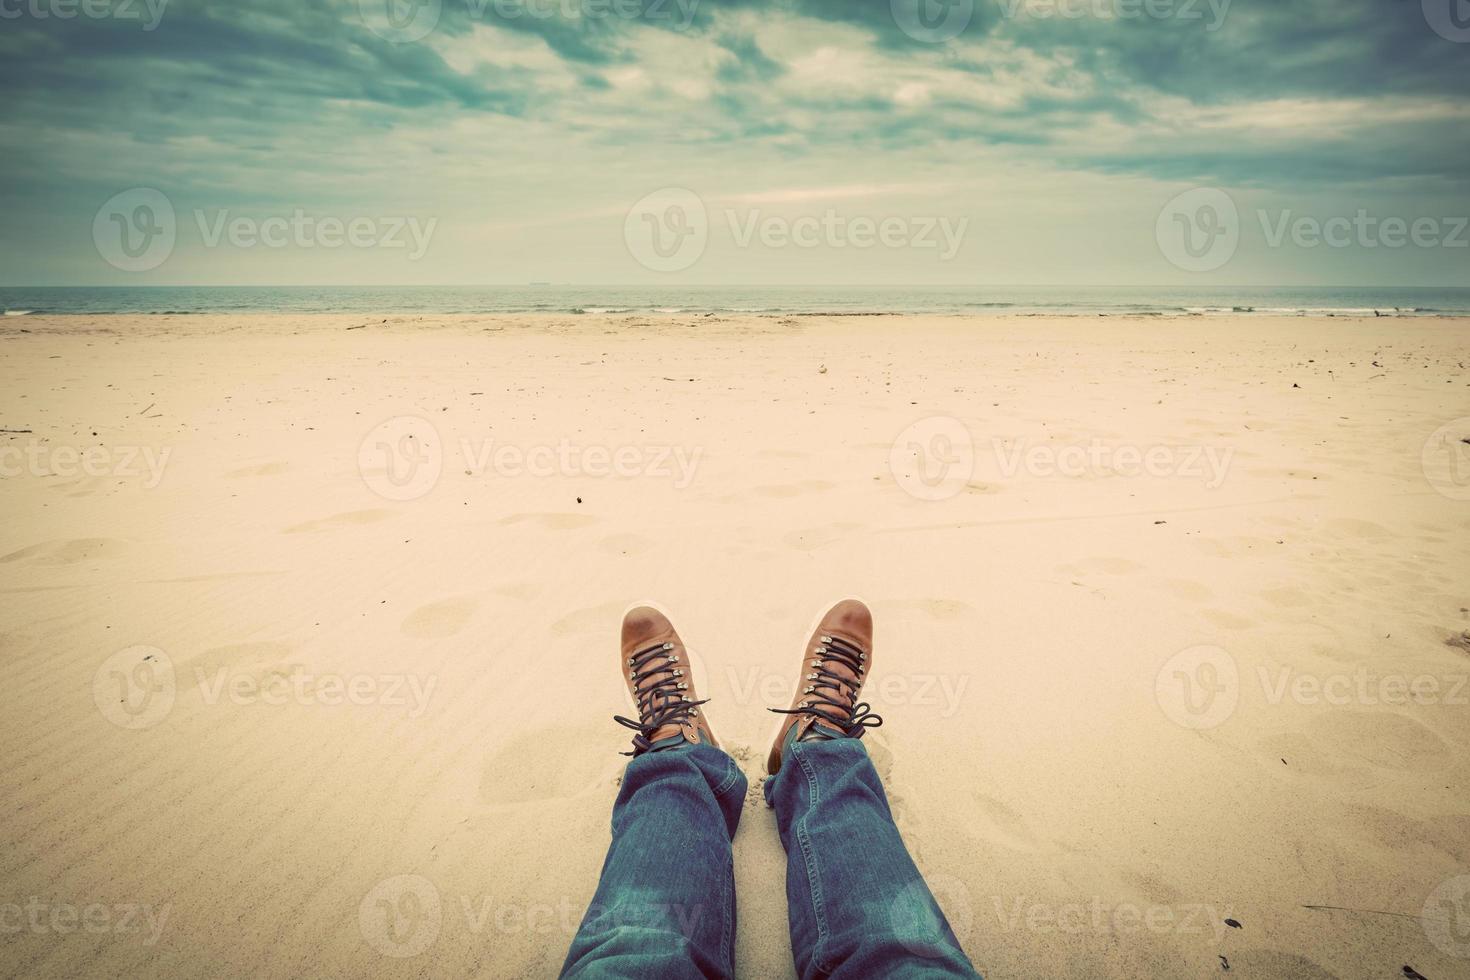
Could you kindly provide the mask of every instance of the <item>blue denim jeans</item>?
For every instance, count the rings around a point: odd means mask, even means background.
[[[786,891],[795,971],[803,978],[978,978],[910,857],[895,826],[881,783],[860,740],[841,739],[787,745],[781,772],[765,782],[765,799],[774,807],[780,836],[788,855]],[[628,765],[613,812],[613,836],[598,888],[563,965],[563,978],[639,978],[732,977],[736,917],[731,843],[742,811],[748,783],[733,759],[712,746],[699,745],[643,754]]]

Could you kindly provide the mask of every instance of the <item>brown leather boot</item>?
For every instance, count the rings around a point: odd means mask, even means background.
[[[687,650],[669,619],[653,607],[639,606],[626,613],[622,625],[620,649],[620,667],[638,715],[637,721],[617,715],[614,720],[638,733],[633,740],[633,751],[622,754],[634,756],[688,744],[708,744],[718,747],[707,720],[699,709],[706,701],[698,700]]]
[[[833,606],[822,618],[803,651],[800,679],[790,709],[769,709],[786,717],[776,734],[767,761],[768,773],[774,774],[780,770],[783,751],[790,742],[838,738],[861,738],[867,728],[881,726],[882,717],[871,713],[871,705],[857,701],[873,662],[873,622],[870,610],[858,599],[846,599]]]

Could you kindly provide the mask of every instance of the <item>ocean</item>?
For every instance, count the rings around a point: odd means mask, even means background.
[[[148,286],[125,287],[0,287],[0,305],[5,315],[133,313],[180,314],[247,312],[292,313],[595,313],[683,314],[724,313],[789,314],[964,313],[1169,316],[1235,314],[1324,316],[1328,315],[1470,316],[1470,287],[1068,287],[964,286],[924,287],[854,286],[598,286],[546,284],[515,286]]]

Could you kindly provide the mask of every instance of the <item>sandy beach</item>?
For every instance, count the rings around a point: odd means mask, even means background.
[[[1470,786],[1470,455],[1470,321],[1270,317],[238,316],[13,316],[0,323],[0,699],[0,975],[33,977],[554,976],[597,881],[628,733],[610,720],[626,710],[614,657],[620,613],[637,600],[656,599],[700,658],[713,728],[752,781],[736,847],[741,977],[791,976],[782,849],[759,791],[770,714],[791,697],[792,667],[813,615],[847,594],[873,606],[881,655],[868,698],[887,721],[868,741],[905,838],[977,968],[988,977],[1324,977],[1470,977]]]

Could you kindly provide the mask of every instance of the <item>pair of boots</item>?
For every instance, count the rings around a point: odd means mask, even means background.
[[[768,709],[783,716],[767,757],[767,772],[773,775],[780,770],[783,749],[792,741],[861,737],[867,728],[880,726],[883,720],[858,699],[873,662],[873,622],[870,610],[859,600],[848,599],[836,604],[822,618],[803,649],[796,693],[789,709]],[[708,701],[699,699],[686,648],[670,620],[660,610],[640,605],[627,613],[622,624],[620,663],[638,718],[614,717],[617,722],[634,731],[632,757],[692,744],[718,745],[706,715],[699,708]]]

